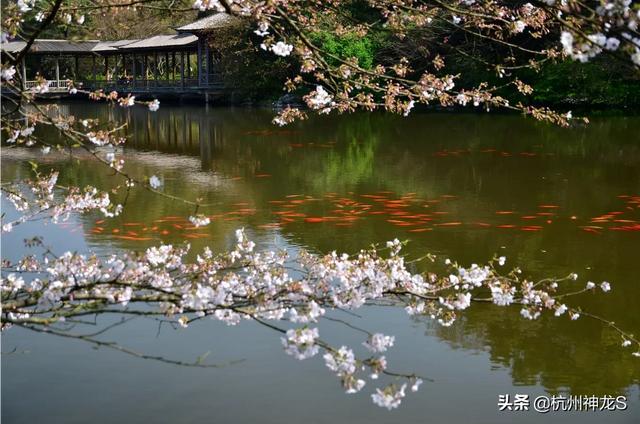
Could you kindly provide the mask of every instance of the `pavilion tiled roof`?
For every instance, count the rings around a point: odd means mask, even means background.
[[[124,51],[138,49],[158,49],[170,47],[185,47],[196,43],[198,39],[197,36],[190,34],[174,34],[172,35],[159,35],[134,41],[128,44],[117,46],[117,51]]]
[[[91,53],[93,48],[100,42],[96,40],[79,41],[44,39],[36,39],[30,48],[30,53],[58,53],[62,54],[67,53]],[[23,50],[26,46],[26,42],[22,41],[11,41],[13,42],[3,43],[1,47],[3,51],[15,53]]]
[[[17,53],[21,51],[25,48],[26,44],[26,42],[22,41],[9,41],[11,42],[2,43],[1,46],[1,50],[4,52],[13,53]]]
[[[114,52],[127,45],[133,43],[140,41],[140,39],[128,39],[130,40],[107,41],[101,41],[94,47],[92,51],[97,53],[110,52]]]
[[[41,54],[81,54],[123,52],[134,50],[157,50],[171,48],[188,47],[196,44],[198,39],[196,34],[213,29],[226,27],[240,21],[241,19],[226,13],[215,13],[183,26],[176,28],[177,34],[163,35],[158,35],[142,39],[134,39],[111,41],[88,40],[83,41],[36,39],[30,49],[30,53]],[[3,52],[14,53],[22,51],[26,46],[26,42],[18,40],[4,43],[3,42],[1,48]]]
[[[177,32],[191,32],[195,33],[212,29],[223,28],[240,21],[240,19],[224,12],[220,12],[205,17],[183,26],[176,28]]]

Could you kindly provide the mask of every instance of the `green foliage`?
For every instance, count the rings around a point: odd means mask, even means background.
[[[538,103],[556,104],[563,103],[572,103],[593,106],[608,106],[613,105],[640,106],[640,78],[638,74],[616,65],[616,61],[612,62],[610,57],[603,57],[593,62],[583,63],[568,61],[546,65],[540,72],[531,79],[534,89],[533,100]]]
[[[531,96],[522,96],[513,85],[504,86],[506,81],[498,76],[495,71],[461,56],[447,62],[446,72],[461,75],[456,82],[457,87],[473,87],[485,80],[490,86],[501,87],[495,94],[528,104],[547,105],[554,107],[572,106],[573,105],[587,108],[600,109],[607,107],[626,108],[640,108],[640,73],[616,61],[613,57],[604,55],[586,63],[569,60],[546,64],[537,73],[530,69],[517,72],[515,76],[531,86],[534,90]]]
[[[340,36],[327,31],[319,31],[311,35],[311,40],[329,54],[344,60],[351,58],[356,58],[360,67],[367,69],[372,69],[376,55],[384,43],[383,35],[379,33],[375,33],[365,36],[360,36],[356,34],[348,34]],[[328,58],[331,65],[339,65],[339,61],[334,59]]]
[[[217,59],[215,67],[221,74],[223,82],[234,100],[275,100],[283,94],[283,85],[287,78],[292,77],[292,70],[297,66],[292,61],[280,58],[276,59],[274,54],[258,49],[259,41],[255,40],[250,26],[240,24],[230,27],[217,29],[211,33],[208,39],[209,45]]]

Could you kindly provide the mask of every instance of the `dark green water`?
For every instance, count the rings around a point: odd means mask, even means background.
[[[231,246],[235,229],[243,226],[260,247],[306,248],[320,253],[335,249],[348,252],[397,237],[410,240],[406,253],[411,257],[431,253],[466,264],[485,261],[498,252],[533,278],[579,273],[579,288],[588,280],[612,282],[612,293],[588,294],[571,301],[640,334],[638,260],[640,253],[640,119],[636,117],[596,118],[587,128],[559,129],[514,116],[459,114],[415,114],[407,118],[368,114],[316,118],[282,129],[272,127],[270,111],[165,105],[155,114],[142,109],[121,110],[93,104],[63,104],[61,112],[128,124],[129,140],[124,150],[128,170],[139,177],[155,175],[163,179],[165,192],[213,204],[202,211],[214,219],[204,230],[193,230],[179,219],[193,212],[183,204],[140,190],[132,191],[122,216],[102,223],[97,215],[77,217],[62,225],[32,224],[2,238],[3,255],[14,257],[22,253],[21,239],[39,233],[60,250],[140,249],[153,244],[189,241],[196,251],[207,244],[219,250]],[[181,331],[165,329],[156,338],[156,323],[135,322],[114,332],[110,339],[138,349],[188,360],[210,350],[213,362],[244,358],[244,363],[217,370],[192,370],[140,360],[73,342],[11,329],[2,336],[3,353],[17,347],[18,353],[2,356],[2,418],[8,422],[132,422],[389,423],[604,422],[631,423],[640,420],[640,361],[620,346],[620,338],[594,321],[544,318],[533,323],[520,318],[518,311],[476,304],[451,329],[410,319],[401,309],[368,308],[361,319],[341,316],[369,329],[396,335],[396,345],[387,357],[394,367],[434,378],[417,394],[408,396],[400,409],[389,413],[372,405],[368,391],[347,397],[319,359],[297,362],[283,353],[277,336],[246,322],[234,329],[208,321]],[[503,394],[628,395],[629,407],[625,412],[540,413],[497,412],[497,396]],[[88,161],[49,155],[41,160],[62,170],[60,182],[103,187],[123,183]],[[2,178],[5,182],[28,174],[27,160],[40,153],[3,149]],[[323,323],[320,330],[330,342],[359,344],[358,338],[344,327]]]

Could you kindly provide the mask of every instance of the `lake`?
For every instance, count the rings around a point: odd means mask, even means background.
[[[350,252],[396,238],[409,241],[405,252],[410,259],[429,253],[437,256],[436,264],[419,262],[416,270],[439,269],[446,257],[466,265],[485,262],[495,254],[506,256],[508,266],[519,266],[533,279],[579,273],[578,288],[590,280],[612,282],[611,293],[586,293],[570,300],[635,334],[640,333],[638,261],[640,249],[640,117],[594,117],[589,125],[564,130],[514,115],[458,113],[415,113],[405,118],[376,113],[317,117],[282,128],[271,126],[272,110],[164,104],[155,114],[143,108],[120,109],[93,103],[61,103],[59,113],[127,125],[128,141],[123,150],[127,170],[138,177],[159,176],[166,193],[190,199],[201,198],[210,205],[200,211],[213,218],[209,226],[194,231],[185,220],[194,211],[185,204],[141,190],[131,191],[122,216],[105,220],[96,214],[87,214],[56,225],[40,221],[21,226],[2,238],[3,255],[13,260],[26,252],[22,240],[39,234],[56,249],[100,253],[188,241],[196,251],[207,245],[218,251],[233,246],[235,229],[243,227],[260,248],[305,249],[322,254],[334,250]],[[395,335],[397,344],[386,354],[393,368],[430,377],[417,394],[409,394],[399,409],[391,412],[372,405],[369,387],[355,395],[346,395],[320,358],[299,362],[283,353],[278,335],[247,321],[234,328],[215,321],[201,321],[179,331],[152,321],[133,321],[103,336],[137,350],[189,361],[208,351],[208,361],[216,363],[243,360],[217,369],[191,369],[135,358],[105,349],[96,350],[83,343],[11,328],[2,335],[2,420],[8,423],[178,423],[370,423],[539,423],[640,423],[640,361],[620,346],[621,338],[594,320],[544,317],[534,322],[521,319],[519,309],[475,304],[452,327],[444,328],[430,321],[411,319],[401,308],[367,306],[358,317],[334,311],[331,315],[368,329]],[[2,149],[2,181],[28,176],[32,158],[61,170],[59,182],[110,188],[123,182],[85,156],[74,159],[62,154],[42,155],[38,150]],[[627,411],[560,413],[498,412],[497,401],[499,394],[626,395]],[[359,346],[361,337],[343,325],[329,321],[319,324],[324,337],[332,343]],[[3,200],[3,212],[16,215]]]

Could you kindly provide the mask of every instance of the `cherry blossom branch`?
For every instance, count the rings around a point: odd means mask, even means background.
[[[326,316],[327,310],[355,310],[366,305],[386,304],[401,307],[411,316],[434,319],[441,326],[451,326],[462,313],[474,303],[492,303],[498,306],[517,306],[524,319],[537,320],[543,313],[558,317],[568,314],[572,321],[582,316],[595,319],[620,334],[622,347],[636,346],[633,356],[640,356],[640,344],[636,338],[609,320],[562,303],[566,298],[598,289],[591,281],[579,291],[572,287],[578,276],[573,274],[560,278],[549,278],[534,282],[522,277],[518,267],[503,274],[496,268],[505,266],[506,257],[493,258],[486,266],[475,265],[466,268],[447,260],[450,276],[438,276],[433,273],[413,274],[407,270],[405,258],[400,255],[402,244],[397,240],[388,243],[384,249],[373,247],[351,255],[332,253],[318,256],[302,250],[296,258],[289,258],[288,252],[254,251],[255,244],[239,229],[235,249],[215,255],[207,248],[192,262],[184,261],[190,247],[165,245],[150,248],[143,252],[128,252],[103,259],[68,252],[56,258],[27,256],[16,264],[4,263],[1,289],[3,309],[0,321],[5,330],[13,325],[24,326],[55,334],[60,333],[54,326],[85,315],[116,314],[164,319],[177,327],[187,327],[205,316],[234,326],[245,320],[251,320],[279,333],[286,353],[299,360],[315,357],[322,349],[326,366],[338,377],[346,393],[359,392],[367,383],[361,374],[365,370],[373,381],[382,376],[392,377],[405,382],[376,388],[371,397],[375,404],[392,409],[400,404],[408,384],[417,390],[422,379],[414,374],[399,373],[388,369],[384,352],[394,344],[395,337],[365,330],[346,321]],[[339,323],[367,337],[363,344],[373,355],[359,358],[352,348],[333,346],[319,337],[318,327],[311,327],[321,319]],[[93,343],[100,332],[74,336]],[[605,293],[611,290],[609,282],[602,282],[598,288]],[[297,328],[282,327],[275,322],[303,325]],[[32,274],[7,273],[9,269],[26,270]]]
[[[48,334],[60,337],[74,339],[89,343],[97,347],[102,347],[114,350],[137,358],[161,362],[167,364],[176,365],[185,367],[206,368],[221,368],[240,363],[245,360],[236,360],[223,364],[208,364],[203,362],[209,354],[208,352],[200,356],[193,362],[189,362],[171,359],[161,356],[142,353],[125,347],[115,342],[109,342],[95,339],[89,335],[84,335],[70,334],[48,328],[40,328],[32,325],[22,324],[18,324],[21,328],[40,333]]]

